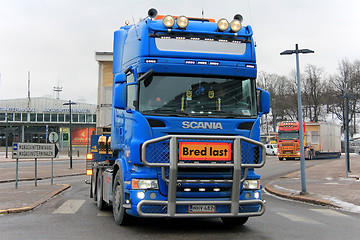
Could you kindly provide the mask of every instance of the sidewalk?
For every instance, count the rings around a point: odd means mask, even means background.
[[[300,171],[292,173],[270,183],[265,186],[266,191],[281,197],[302,201],[315,204],[327,205],[353,212],[360,213],[360,156],[354,154],[350,155],[350,168],[351,172],[348,173],[348,177],[346,177],[346,163],[344,153],[340,159],[326,160],[315,160],[322,163],[305,169],[306,183],[307,194],[299,194],[302,190],[301,183],[301,173]]]
[[[16,160],[11,158],[11,152],[6,159],[5,152],[0,152],[0,215],[28,211],[33,209],[70,187],[68,184],[56,184],[57,178],[67,176],[84,175],[86,171],[86,165],[85,154],[76,155],[72,158],[73,160],[72,169],[70,169],[69,158],[66,154],[60,153],[59,157],[54,159],[54,166],[53,171],[54,181],[54,185],[51,185],[50,181],[51,173],[51,159],[38,159],[38,164],[37,173],[38,185],[36,188],[34,183],[35,169],[35,164],[29,164],[29,162],[34,163],[34,159],[23,159],[19,160],[18,185],[18,189],[15,188],[16,164]],[[44,161],[50,162],[46,167],[40,164]],[[38,182],[43,179],[48,179],[47,183]],[[60,164],[58,160],[66,160],[66,162]],[[26,183],[23,181],[32,181]]]

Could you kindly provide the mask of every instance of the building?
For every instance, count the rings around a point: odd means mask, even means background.
[[[98,72],[99,74],[98,79],[97,110],[96,114],[97,118],[96,120],[97,124],[97,128],[96,132],[99,134],[110,134],[111,117],[112,97],[113,75],[112,71],[113,57],[113,52],[96,52],[95,59],[98,63],[99,68]]]
[[[63,104],[69,101],[63,100],[39,97],[30,99],[26,98],[20,99],[0,100],[0,146],[6,146],[6,136],[8,136],[8,146],[11,146],[13,142],[44,143],[49,142],[48,135],[52,132],[56,132],[59,138],[58,142],[61,151],[68,147],[70,142],[70,136],[69,132],[70,122],[70,117],[69,106]],[[88,146],[89,142],[89,137],[95,129],[96,123],[96,105],[78,102],[71,106],[72,120],[72,142],[73,146]]]

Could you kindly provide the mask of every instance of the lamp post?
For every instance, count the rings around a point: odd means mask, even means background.
[[[301,176],[301,183],[302,189],[301,194],[307,194],[306,187],[305,163],[304,138],[304,132],[303,125],[302,112],[301,91],[300,77],[299,62],[299,53],[307,54],[308,53],[314,53],[314,51],[307,49],[300,49],[298,48],[298,44],[295,45],[295,50],[286,50],[280,53],[280,55],[289,55],[296,54],[296,60],[297,82],[298,104],[299,126],[300,148],[300,154]]]
[[[69,107],[69,115],[70,115],[69,120],[69,124],[70,140],[70,169],[72,169],[72,114],[71,105],[74,105],[78,103],[73,102],[72,103],[70,99],[69,102],[62,104],[64,105],[68,105]]]
[[[8,113],[5,114],[6,120],[6,129],[5,133],[6,139],[6,158],[8,158],[8,140],[9,136],[8,121]]]

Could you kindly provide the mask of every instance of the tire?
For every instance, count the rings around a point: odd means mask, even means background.
[[[222,217],[221,219],[224,224],[227,225],[243,225],[248,221],[249,217]]]
[[[100,170],[97,176],[97,185],[96,190],[97,202],[97,206],[99,210],[105,210],[106,206],[106,204],[103,200],[103,190],[102,177],[102,173]]]
[[[91,183],[90,194],[90,198],[93,198],[95,202],[97,201],[96,186],[96,173],[94,169],[93,174],[91,177]]]
[[[113,186],[113,197],[112,206],[114,219],[116,224],[119,225],[126,225],[130,223],[130,217],[126,212],[124,206],[123,206],[125,202],[124,195],[125,197],[124,190],[124,186],[121,169],[119,169],[116,174]]]
[[[280,161],[284,161],[283,160],[282,156],[281,158],[279,158]]]

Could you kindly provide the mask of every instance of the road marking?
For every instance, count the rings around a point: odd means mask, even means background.
[[[60,207],[53,212],[53,214],[75,214],[83,204],[86,201],[84,200],[67,200],[67,201],[63,203]]]
[[[322,223],[312,220],[312,219],[297,215],[288,214],[284,213],[276,213],[294,222],[301,222],[311,224],[317,224],[322,225]]]
[[[310,209],[310,210],[327,216],[331,216],[342,217],[350,218],[350,216],[344,214],[334,210],[330,209]]]
[[[104,217],[108,217],[113,216],[113,215],[112,211],[99,211],[97,215],[97,216]]]

